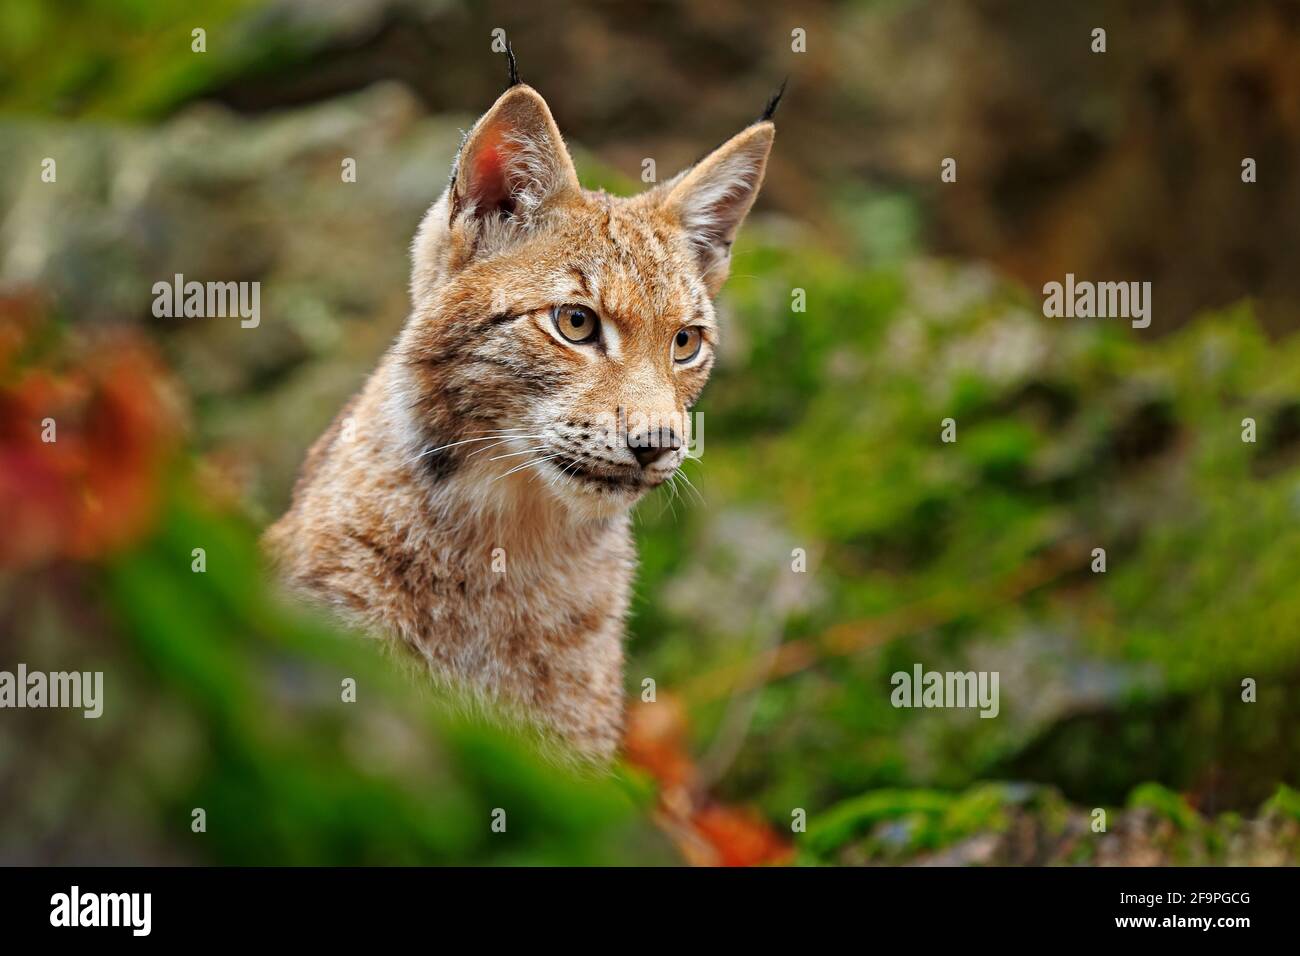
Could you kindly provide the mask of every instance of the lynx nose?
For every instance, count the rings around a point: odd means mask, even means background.
[[[627,443],[641,467],[645,469],[665,455],[680,448],[682,444],[680,439],[671,428],[664,428],[658,431],[648,431],[634,436],[628,434]]]

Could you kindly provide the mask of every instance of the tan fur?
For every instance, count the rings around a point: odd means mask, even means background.
[[[691,407],[707,380],[717,333],[711,299],[725,279],[730,244],[760,185],[774,132],[770,121],[750,126],[686,173],[640,196],[624,199],[581,189],[549,110],[538,93],[523,85],[510,88],[473,128],[462,149],[451,186],[430,209],[413,244],[412,316],[370,379],[308,453],[289,511],[266,534],[265,545],[290,585],[377,636],[398,640],[426,662],[432,675],[534,719],[595,760],[613,756],[622,737],[622,633],[635,562],[627,512],[639,497],[668,478],[683,460],[684,448],[643,466],[621,440],[620,421],[663,420],[685,441]],[[603,323],[602,347],[566,343],[552,325],[552,308],[568,304],[589,307]],[[673,361],[672,338],[685,326],[703,329],[700,359],[683,368]]]

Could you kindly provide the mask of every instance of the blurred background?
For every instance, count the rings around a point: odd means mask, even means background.
[[[513,4],[462,0],[5,0],[0,26],[0,669],[104,670],[106,711],[0,711],[0,862],[336,863],[1273,864],[1300,860],[1300,781],[1300,273],[1291,262],[1300,229],[1300,4],[1205,1],[1047,5],[1028,0]],[[627,761],[609,778],[555,772],[518,735],[450,716],[369,646],[275,602],[255,549],[256,532],[284,508],[301,455],[367,374],[406,317],[407,243],[443,186],[461,134],[505,86],[506,64],[491,42],[498,27],[511,39],[523,78],[547,97],[587,186],[635,193],[646,157],[665,178],[753,119],[788,75],[770,173],[719,301],[725,342],[704,400],[704,458],[685,466],[699,496],[649,498],[636,514],[642,565],[629,632]],[[913,667],[1000,672],[1000,714],[892,708],[889,676]],[[1065,277],[1152,282],[1153,322],[1043,318],[1041,285]],[[262,282],[261,324],[152,316],[153,284],[173,277]],[[344,677],[358,679],[357,703],[339,703]],[[959,423],[955,445],[938,440],[946,417]],[[939,181],[944,157],[957,159],[957,182]],[[340,182],[342,159],[356,159],[356,183]],[[508,811],[507,833],[489,830],[495,808]],[[1093,28],[1107,30],[1106,53],[1091,52]]]

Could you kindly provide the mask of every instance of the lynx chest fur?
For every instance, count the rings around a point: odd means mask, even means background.
[[[582,189],[549,109],[534,89],[516,84],[478,121],[465,140],[448,188],[427,213],[413,244],[412,311],[404,329],[368,381],[308,453],[288,512],[267,531],[265,545],[290,586],[376,636],[401,643],[426,664],[432,676],[528,717],[590,759],[607,760],[618,750],[623,714],[623,628],[635,563],[628,513],[638,499],[673,476],[690,443],[690,410],[707,381],[718,337],[712,301],[726,276],[731,243],[761,184],[775,129],[766,115],[676,178],[626,200]]]

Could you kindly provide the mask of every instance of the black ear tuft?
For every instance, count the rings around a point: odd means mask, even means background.
[[[517,66],[517,62],[508,38],[506,51],[508,59],[508,84],[507,89],[517,85],[521,82]]]
[[[769,99],[761,116],[759,121],[771,121],[779,103],[783,97],[788,81],[788,75],[783,81],[780,87],[773,96]]]

